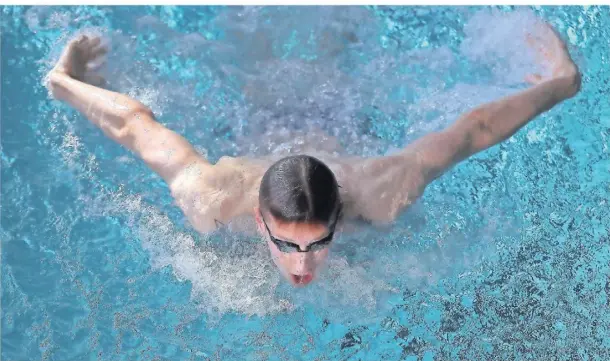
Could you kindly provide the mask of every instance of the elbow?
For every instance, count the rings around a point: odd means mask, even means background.
[[[492,127],[490,123],[491,115],[488,110],[480,108],[472,111],[466,116],[470,119],[471,127],[471,136],[477,136],[491,134],[493,133]]]
[[[468,155],[474,154],[478,152],[488,148],[497,143],[497,137],[489,126],[486,122],[481,122],[474,127],[470,133],[467,138],[467,151]]]
[[[119,132],[121,138],[126,138],[130,136],[135,127],[142,126],[142,122],[147,122],[154,119],[154,115],[151,109],[142,104],[137,104],[132,107],[123,117],[122,127]]]
[[[460,151],[460,158],[464,158],[476,153],[489,147],[494,144],[496,137],[493,128],[490,123],[491,116],[489,110],[481,108],[477,108],[466,114],[465,117],[467,125],[463,134],[462,143],[459,147]]]
[[[143,104],[139,103],[132,108],[132,109],[128,118],[143,119],[153,119],[154,115],[151,109]]]

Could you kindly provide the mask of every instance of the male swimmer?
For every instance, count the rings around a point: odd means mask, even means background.
[[[299,155],[270,160],[223,157],[215,164],[211,164],[188,143],[186,139],[157,122],[151,110],[139,101],[102,88],[103,78],[96,72],[104,61],[107,50],[98,37],[83,35],[69,42],[56,65],[47,75],[47,84],[53,97],[74,107],[112,139],[132,151],[165,180],[176,202],[195,229],[201,232],[208,232],[236,217],[250,216],[255,219],[258,231],[266,240],[273,260],[285,278],[294,286],[303,286],[312,282],[327,256],[338,223],[351,218],[362,218],[372,222],[391,222],[423,193],[427,185],[457,163],[510,137],[535,117],[580,91],[581,76],[564,43],[549,25],[543,24],[541,41],[529,39],[551,76],[531,75],[526,79],[532,86],[518,93],[478,107],[464,114],[446,129],[425,135],[395,154],[371,158]]]

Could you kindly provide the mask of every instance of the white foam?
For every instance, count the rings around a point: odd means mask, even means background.
[[[81,145],[79,138],[69,131],[65,133],[62,141],[61,150],[64,162],[70,167],[74,166],[76,158],[80,155]]]
[[[192,297],[203,311],[216,318],[230,312],[260,316],[282,312],[291,312],[294,308],[314,304],[335,318],[349,318],[362,312],[363,316],[378,308],[377,297],[379,292],[399,292],[376,274],[372,274],[361,265],[350,265],[347,260],[339,255],[331,257],[319,281],[305,290],[293,289],[282,280],[277,270],[271,261],[266,244],[259,239],[249,240],[236,234],[224,233],[204,236],[197,241],[173,225],[169,218],[155,207],[146,204],[140,196],[127,194],[123,191],[112,192],[102,191],[94,198],[84,199],[89,217],[108,215],[128,217],[128,224],[150,256],[153,269],[160,269],[170,265],[177,280],[192,283]],[[350,311],[345,311],[345,306],[351,306]]]
[[[537,64],[534,50],[526,43],[526,34],[537,35],[541,30],[540,21],[530,9],[522,9],[514,12],[507,13],[496,10],[483,10],[474,15],[463,28],[466,36],[461,46],[462,53],[470,59],[490,67],[495,77],[495,81],[504,84],[510,84],[523,83],[525,76],[531,73],[544,71]]]

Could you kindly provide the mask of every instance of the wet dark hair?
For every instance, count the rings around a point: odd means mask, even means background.
[[[259,194],[260,211],[270,213],[276,220],[284,222],[299,222],[331,224],[337,221],[341,207],[341,203],[338,184],[332,171],[322,162],[316,158],[305,155],[297,155],[283,158],[276,162],[267,170],[262,179]]]

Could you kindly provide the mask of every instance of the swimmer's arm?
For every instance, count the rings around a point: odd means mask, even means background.
[[[538,75],[530,75],[525,79],[536,85],[514,95],[480,106],[463,116],[446,130],[428,135],[408,148],[414,150],[421,165],[421,171],[424,175],[425,184],[429,183],[455,164],[474,154],[506,140],[538,115],[550,109],[557,104],[573,96],[580,90],[581,80],[579,70],[571,58],[566,45],[556,31],[549,24],[540,23],[536,29],[538,37],[528,35],[527,42],[537,53],[542,63],[552,74],[549,78]]]
[[[540,114],[550,109],[557,104],[575,95],[580,90],[580,75],[575,67],[565,73],[538,84],[514,95],[478,107],[462,116],[453,124],[445,130],[429,134],[418,140],[405,149],[406,152],[415,152],[423,174],[425,184],[434,180],[452,166],[474,154],[486,149],[507,139]]]
[[[158,174],[171,186],[173,181],[180,172],[190,165],[196,164],[201,167],[210,166],[207,162],[192,146],[186,139],[157,122],[151,110],[140,102],[125,95],[107,90],[82,82],[62,73],[52,73],[49,78],[50,88],[55,98],[67,103],[84,115],[110,138],[134,152],[154,171]]]

